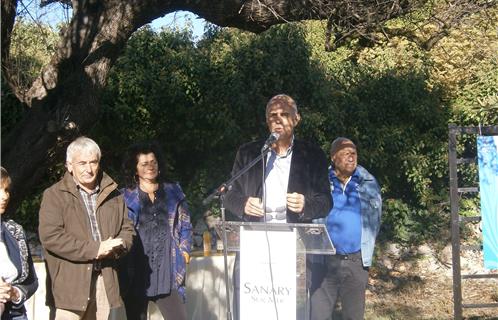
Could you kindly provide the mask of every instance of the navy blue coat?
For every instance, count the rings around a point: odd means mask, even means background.
[[[10,302],[6,303],[4,312],[1,318],[3,320],[8,320],[26,313],[24,302],[32,296],[38,287],[38,280],[35,271],[34,266],[24,232],[21,226],[10,219],[8,222],[2,222],[1,227],[2,230],[1,235],[6,247],[10,259],[17,269],[19,275],[11,284],[22,292],[25,298],[17,304]]]

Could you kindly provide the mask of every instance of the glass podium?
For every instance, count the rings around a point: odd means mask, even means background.
[[[227,231],[227,252],[237,252],[240,256],[240,320],[251,319],[269,319],[304,320],[309,319],[309,301],[306,276],[306,263],[308,255],[328,255],[335,254],[335,249],[332,244],[325,225],[321,224],[245,222],[221,222],[216,225],[216,230],[221,239],[223,239],[223,230]]]

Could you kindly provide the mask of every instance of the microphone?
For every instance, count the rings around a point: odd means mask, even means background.
[[[279,139],[280,135],[280,134],[276,132],[272,132],[266,141],[264,145],[261,150],[262,154],[264,152],[271,147],[271,145],[277,141]]]

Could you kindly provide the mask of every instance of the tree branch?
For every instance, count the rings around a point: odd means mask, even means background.
[[[14,83],[11,78],[10,65],[9,61],[10,59],[10,47],[12,32],[14,25],[17,7],[17,0],[2,0],[1,9],[1,66],[2,76],[6,82],[12,90],[16,97],[22,102],[24,101],[24,96],[22,93]]]
[[[15,19],[17,6],[17,0],[2,0],[1,9],[1,58],[4,62],[9,56],[11,37]]]

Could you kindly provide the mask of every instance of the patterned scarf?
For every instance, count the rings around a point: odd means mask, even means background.
[[[5,228],[13,237],[16,240],[19,247],[21,260],[21,273],[19,277],[12,282],[12,284],[17,284],[21,283],[28,277],[29,273],[29,269],[28,258],[29,254],[28,247],[24,231],[21,225],[17,224],[12,220],[7,221],[2,224]]]

